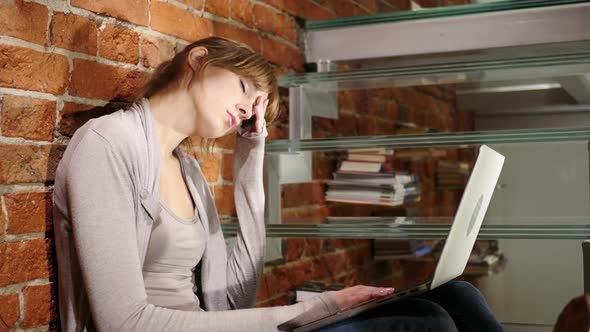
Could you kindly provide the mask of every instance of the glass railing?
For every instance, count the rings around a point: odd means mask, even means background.
[[[323,20],[308,21],[305,26],[306,30],[313,30],[330,29],[370,24],[396,22],[411,20],[416,20],[476,14],[498,12],[511,10],[515,10],[572,4],[588,2],[580,0],[506,0],[494,2],[433,8],[410,11],[406,11],[376,14],[377,15],[360,16]]]
[[[322,139],[294,140],[278,140],[267,142],[266,147],[266,153],[295,153],[301,151],[325,151],[359,149],[386,147],[395,149],[400,148],[456,147],[461,147],[484,144],[519,143],[546,142],[585,141],[590,139],[590,127],[585,128],[550,128],[484,131],[468,132],[431,133],[416,135],[372,136],[356,137],[338,137]]]
[[[555,54],[555,50],[547,50],[550,54],[518,56],[504,58],[475,60],[469,59],[460,62],[399,66],[388,62],[389,66],[369,69],[327,72],[311,72],[299,74],[285,75],[279,77],[279,85],[289,87],[302,85],[318,91],[337,91],[353,89],[367,89],[400,87],[475,82],[518,80],[561,77],[590,72],[590,48],[584,44],[582,49],[572,49]]]
[[[266,224],[266,231],[267,237],[299,238],[340,238],[371,239],[445,239],[450,229],[450,224],[410,224],[382,223],[372,224],[363,223],[359,224],[314,224],[306,225],[284,224]],[[564,224],[559,220],[554,220],[554,224],[503,225],[497,225],[483,224],[479,232],[478,239],[590,239],[590,218],[588,218],[585,225]],[[225,236],[236,236],[238,229],[238,224],[223,224],[222,228]]]

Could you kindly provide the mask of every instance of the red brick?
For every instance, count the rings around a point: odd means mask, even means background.
[[[77,7],[89,10],[99,14],[103,14],[140,25],[147,26],[148,24],[148,0],[130,0],[126,1],[110,0],[97,1],[93,0],[71,0],[71,5]]]
[[[260,53],[261,49],[260,40],[258,35],[254,32],[247,30],[242,29],[238,27],[228,24],[220,22],[214,21],[213,24],[213,31],[215,36],[223,37],[226,38],[241,42],[251,47],[255,52]]]
[[[266,0],[267,3],[275,7],[283,10],[294,16],[302,17],[303,15],[304,10],[303,5],[304,1],[298,0],[299,1],[287,0]]]
[[[70,84],[68,88],[70,95],[107,100],[120,100],[129,101],[133,100],[139,88],[145,83],[147,76],[144,72],[102,64],[91,61],[79,59],[74,59],[74,68]]]
[[[410,10],[411,8],[411,0],[387,0],[390,4],[398,10]]]
[[[305,241],[305,251],[304,255],[307,257],[311,257],[319,255],[321,250],[321,239],[306,238]]]
[[[312,154],[313,162],[313,180],[328,180],[333,178],[332,173],[336,170],[336,166],[337,162],[335,158],[329,157],[321,153],[316,152]]]
[[[56,102],[46,100],[15,96],[5,96],[2,105],[2,110],[0,119],[3,136],[12,137],[21,137],[29,139],[53,141],[53,132],[56,116]]]
[[[260,287],[259,288],[257,292],[256,301],[257,302],[259,302],[267,300],[269,297],[268,289],[267,284],[266,277],[264,274],[261,279]]]
[[[100,30],[99,37],[99,53],[101,57],[107,58],[112,60],[134,64],[137,64],[139,60],[139,34],[131,30],[115,26],[111,24],[107,24],[105,28]]]
[[[287,291],[291,289],[292,287],[290,275],[290,271],[284,267],[277,267],[272,270],[272,279],[274,279],[272,284],[275,285],[274,292],[269,292],[271,296],[275,296],[278,293],[282,293]],[[271,285],[271,283],[268,284]]]
[[[230,0],[207,0],[205,3],[205,9],[206,11],[211,13],[225,18],[229,18],[230,16],[230,8],[231,10]]]
[[[326,255],[325,258],[326,267],[331,275],[337,275],[346,270],[348,266],[349,257],[343,253],[333,253],[335,254]]]
[[[203,6],[205,1],[203,0],[177,0],[180,2],[184,4],[189,7],[193,8],[200,11],[201,10],[202,10],[204,6]]]
[[[275,275],[274,270],[273,268],[273,271],[266,272],[263,277],[265,281],[269,299],[270,298],[276,296],[277,294],[281,292],[281,288],[277,278]]]
[[[291,280],[292,287],[298,287],[305,283],[313,278],[313,265],[311,260],[301,261],[297,262],[292,266],[290,275],[289,276]]]
[[[276,27],[276,23],[281,15],[278,12],[265,5],[255,4],[252,9],[253,15],[253,24],[256,28],[264,31],[273,33],[277,31]]]
[[[377,11],[377,6],[378,0],[356,0],[356,2],[360,5],[365,9],[366,9],[368,14],[375,14]]]
[[[0,210],[0,235],[4,235],[5,234],[6,218],[4,215],[4,212],[1,208]],[[2,199],[0,196],[0,208],[2,205]]]
[[[424,8],[434,8],[439,6],[439,0],[414,0],[417,4]]]
[[[334,11],[337,17],[345,17],[361,15],[366,14],[366,12],[361,10],[360,8],[351,2],[347,1],[335,0],[326,0],[324,5]]]
[[[309,1],[303,1],[303,14],[306,19],[313,20],[332,19],[338,17],[334,13],[327,9],[319,6]]]
[[[220,159],[218,154],[214,154],[210,155],[205,153],[200,153],[198,152],[193,155],[198,161],[208,183],[209,182],[215,182],[219,179],[220,169]]]
[[[15,327],[15,322],[19,319],[20,315],[20,306],[19,301],[18,294],[14,293],[13,294],[3,295],[0,296],[0,331],[7,331],[7,328],[11,328]]]
[[[42,325],[49,325],[57,320],[57,311],[56,298],[52,284],[47,284],[43,285],[28,286],[23,289],[23,293],[25,306],[25,313],[24,320],[21,324],[22,327],[34,327]]]
[[[222,157],[221,168],[221,172],[223,180],[232,181],[233,179],[233,154],[224,153]]]
[[[220,185],[215,187],[215,200],[216,204],[219,214],[223,214],[234,215],[236,214],[234,199],[234,189],[233,185]]]
[[[5,200],[8,216],[9,224],[6,232],[10,234],[15,234],[39,232],[50,232],[52,229],[52,194],[49,192],[39,192],[37,193],[10,193],[5,195]]]
[[[231,5],[230,18],[243,23],[247,26],[253,26],[254,22],[254,6],[250,0],[232,0]]]
[[[151,12],[151,25],[153,29],[165,33],[170,34],[188,41],[195,41],[210,36],[212,31],[212,25],[211,21],[171,4],[156,1],[152,1],[150,10]]]
[[[270,141],[282,139],[288,139],[288,128],[270,127],[267,128],[268,132],[267,141]]]
[[[293,207],[316,204],[320,203],[324,201],[324,195],[323,184],[319,183],[302,183],[298,184],[288,184],[283,186],[283,208]]]
[[[315,280],[322,280],[328,278],[332,279],[331,277],[333,276],[330,272],[327,267],[326,260],[326,256],[318,256],[320,257],[315,257],[311,260],[312,262],[312,278]]]
[[[332,132],[334,129],[334,120],[332,119],[314,117],[312,119],[312,127],[314,132],[319,131],[325,131]]]
[[[64,145],[44,145],[40,146],[34,145],[18,145],[0,144],[0,175],[0,184],[29,183],[36,183],[50,181],[54,179],[55,175],[55,171],[65,149]]]
[[[79,104],[71,102],[65,102],[61,114],[61,118],[59,123],[58,130],[61,134],[68,137],[72,137],[75,131],[91,118],[85,118],[81,121],[81,116],[73,116],[76,115],[84,114],[95,106]]]
[[[295,224],[300,224],[321,223],[328,214],[329,216],[329,210],[324,206],[306,206],[304,207],[292,208],[286,211],[283,211],[281,215],[284,223]]]
[[[73,103],[74,102],[65,102],[61,114],[61,118],[59,122],[58,129],[60,134],[68,137],[72,137],[75,131],[89,120],[95,118],[117,111],[125,105],[122,103],[109,103],[104,106],[100,107],[89,105]]]
[[[357,131],[359,135],[364,136],[372,136],[377,134],[377,119],[373,117],[367,116],[362,116],[357,118]]]
[[[421,92],[414,88],[401,88],[394,90],[394,94],[396,98],[396,101],[410,110],[428,110],[436,108],[436,103],[432,97]]]
[[[266,38],[262,38],[262,53],[266,59],[276,64],[287,66],[299,71],[303,71],[303,63],[304,61],[303,56],[299,50],[288,45]]]
[[[288,238],[290,239],[286,239],[287,247],[287,261],[290,261],[288,262],[299,260],[301,257],[305,248],[305,241],[304,239],[296,238]]]
[[[175,44],[167,40],[160,38],[152,36],[144,35],[142,39],[141,45],[142,53],[142,62],[144,66],[148,67],[155,68],[161,63],[165,61],[169,60],[173,58],[175,54]]]
[[[297,43],[298,31],[298,27],[296,22],[294,18],[288,15],[282,14],[276,16],[276,34],[292,42],[293,43]]]
[[[55,94],[64,94],[69,74],[69,65],[66,57],[58,54],[38,52],[30,49],[15,46],[5,45],[0,45],[0,86],[12,88],[45,92]]]
[[[48,10],[46,6],[40,4],[27,2],[20,0],[12,1],[0,1],[0,35],[5,35],[25,40],[34,43],[42,45],[47,45],[47,36]]]
[[[322,247],[321,249],[322,253],[328,253],[333,252],[337,249],[342,247],[342,243],[340,239],[330,238],[326,238],[322,240]]]
[[[51,29],[50,37],[52,45],[57,47],[92,55],[97,55],[97,43],[98,23],[87,18],[72,14],[58,13],[53,14],[50,30]]]
[[[49,247],[51,247],[49,239],[35,239],[25,241],[0,243],[0,287],[12,284],[20,283],[37,279],[48,278],[52,276]]]
[[[395,122],[383,121],[381,121],[381,120],[377,122],[376,133],[378,135],[393,135],[395,132]]]

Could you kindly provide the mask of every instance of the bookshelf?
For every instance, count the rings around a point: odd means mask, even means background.
[[[289,139],[268,142],[266,146],[266,212],[270,257],[282,257],[280,238],[400,239],[445,239],[451,220],[433,222],[425,218],[417,218],[414,223],[399,225],[385,219],[369,223],[361,216],[358,223],[340,224],[328,223],[326,218],[299,218],[295,220],[282,217],[281,186],[314,181],[315,159],[318,154],[343,152],[350,149],[391,148],[397,150],[438,148],[474,151],[481,143],[503,148],[518,147],[531,150],[554,147],[556,151],[577,143],[576,159],[569,163],[548,155],[539,157],[538,164],[552,164],[557,169],[571,170],[578,176],[583,169],[585,176],[580,184],[563,174],[555,180],[557,192],[567,192],[567,187],[576,184],[588,206],[588,144],[590,137],[590,27],[586,22],[590,14],[590,1],[546,0],[507,0],[488,3],[309,22],[305,25],[306,61],[316,65],[317,71],[280,76],[279,84],[289,91]],[[527,173],[530,169],[513,167],[512,177],[497,187],[497,208],[484,221],[478,240],[503,240],[509,245],[555,242],[560,244],[590,240],[590,213],[583,208],[541,218],[530,211],[519,213],[513,208],[530,184],[518,178],[518,172]],[[395,121],[388,122],[386,117],[377,120],[376,129],[366,130],[349,125],[351,119],[364,119],[383,112],[395,113],[396,121],[427,127],[437,127],[437,132],[398,135]],[[473,112],[475,128],[450,127],[441,116],[448,115],[449,104],[461,108],[455,115]],[[550,321],[555,313],[538,309],[537,313],[522,312],[517,320],[526,321],[531,317],[543,317]],[[236,236],[237,225],[229,223],[221,226],[226,236]],[[415,91],[429,98],[429,104],[413,103]],[[556,195],[552,205],[566,205],[566,195]],[[513,121],[510,127],[499,127],[488,119],[503,121]],[[376,103],[367,98],[368,90],[381,98]],[[338,127],[349,127],[349,133],[329,131]],[[554,259],[553,263],[558,270],[565,260]],[[349,101],[359,96],[363,101],[360,106]],[[529,307],[516,301],[514,307]],[[472,101],[486,100],[485,106]],[[529,267],[521,273],[538,269]],[[518,103],[525,100],[531,104]]]

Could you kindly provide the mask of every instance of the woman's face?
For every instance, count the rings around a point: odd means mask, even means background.
[[[243,121],[252,118],[253,108],[258,97],[264,100],[268,97],[267,93],[256,90],[253,83],[228,70],[212,66],[207,66],[202,74],[201,79],[194,79],[189,86],[190,99],[196,112],[197,121],[195,134],[203,138],[218,138],[236,131]]]

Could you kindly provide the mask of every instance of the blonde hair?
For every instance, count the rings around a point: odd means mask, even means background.
[[[207,54],[202,58],[199,76],[210,65],[229,70],[242,77],[252,82],[257,90],[262,91],[268,94],[268,104],[265,116],[266,123],[270,124],[278,117],[279,106],[278,84],[272,67],[262,56],[256,53],[249,47],[243,43],[220,37],[209,37],[191,43],[171,59],[160,64],[155,70],[150,79],[141,89],[136,100],[149,97],[165,91],[187,85],[190,79],[186,73],[186,65],[189,52],[196,47],[203,47],[207,49]],[[201,139],[201,147],[210,154],[215,141],[214,139]],[[189,144],[185,140],[184,145]]]

